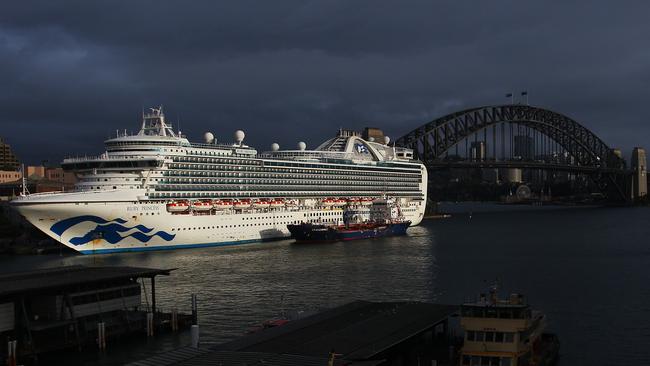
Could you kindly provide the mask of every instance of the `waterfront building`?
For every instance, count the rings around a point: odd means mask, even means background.
[[[23,177],[20,171],[5,170],[0,170],[0,184],[3,183],[14,182],[19,180]]]
[[[644,149],[640,147],[635,147],[632,152],[631,167],[633,171],[632,196],[633,199],[642,199],[646,198],[648,193],[647,186],[648,179],[647,176],[647,165],[646,154]]]
[[[422,220],[426,206],[427,170],[421,162],[413,159],[413,150],[388,145],[390,141],[379,129],[365,129],[366,141],[359,132],[343,129],[313,150],[309,150],[304,142],[300,142],[297,149],[281,150],[278,144],[272,144],[270,151],[260,153],[255,149],[244,144],[245,132],[237,130],[234,143],[217,142],[212,133],[206,133],[204,143],[193,143],[165,123],[163,109],[152,109],[151,113],[144,115],[140,131],[135,135],[118,135],[105,142],[106,151],[99,156],[65,159],[62,165],[63,169],[74,173],[78,180],[75,192],[31,195],[12,201],[20,213],[41,230],[56,240],[83,253],[92,253],[238,244],[290,237],[287,225],[305,222],[340,223],[345,205],[367,205],[374,199],[386,196],[396,199],[406,220],[417,226]]]
[[[471,153],[471,160],[476,161],[481,161],[485,160],[486,156],[486,146],[484,141],[475,141],[471,143],[470,155]]]
[[[40,166],[26,166],[25,168],[26,178],[39,179],[45,178],[46,174],[46,167],[42,165]]]
[[[10,145],[8,144],[0,137],[0,170],[16,171],[20,169],[20,165],[19,161],[17,157],[12,150]]]

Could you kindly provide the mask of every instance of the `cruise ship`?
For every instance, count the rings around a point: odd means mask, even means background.
[[[201,143],[192,142],[166,122],[161,106],[143,114],[141,128],[137,134],[117,133],[115,137],[105,141],[105,152],[95,157],[66,158],[61,167],[76,174],[77,182],[74,191],[27,194],[13,200],[12,204],[26,219],[55,240],[83,254],[172,249],[195,247],[232,245],[286,238],[290,236],[287,225],[301,223],[342,223],[344,207],[354,205],[362,209],[381,197],[390,197],[398,202],[405,218],[416,225],[422,221],[426,203],[427,171],[423,164],[413,158],[413,150],[389,145],[390,140],[380,129],[366,128],[363,133],[340,129],[336,135],[313,150],[308,150],[304,142],[299,142],[296,150],[281,150],[275,142],[269,151],[261,152],[244,144],[245,133],[236,130],[233,142],[225,143],[214,138],[212,133],[206,132]]]

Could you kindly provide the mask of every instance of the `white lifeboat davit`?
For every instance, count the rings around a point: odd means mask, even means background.
[[[188,211],[189,207],[190,207],[188,202],[186,201],[176,201],[168,203],[167,203],[166,207],[168,212],[183,212]]]

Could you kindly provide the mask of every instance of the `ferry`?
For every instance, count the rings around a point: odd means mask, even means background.
[[[260,152],[244,143],[245,133],[238,129],[232,142],[218,141],[211,132],[205,132],[203,142],[193,142],[166,122],[162,106],[143,113],[140,131],[134,134],[120,133],[105,141],[105,151],[98,156],[66,158],[61,167],[76,174],[77,182],[74,191],[47,193],[25,194],[12,201],[12,206],[37,228],[64,245],[84,254],[171,249],[241,244],[287,238],[291,235],[286,225],[304,222],[342,222],[344,208],[351,203],[364,205],[386,194],[398,200],[404,215],[413,225],[419,224],[424,216],[427,190],[427,171],[422,162],[414,159],[412,150],[391,145],[388,137],[379,129],[367,128],[362,132],[342,129],[313,150],[309,150],[304,142],[299,142],[296,149],[281,150],[277,143],[273,143],[269,151]]]
[[[502,366],[548,366],[557,364],[559,349],[559,341],[555,335],[545,332],[546,322],[546,317],[543,313],[531,309],[521,294],[512,294],[506,299],[499,299],[498,294],[498,288],[496,284],[490,287],[489,295],[481,294],[477,301],[467,302],[462,305],[460,321],[465,334],[462,348],[460,352],[460,365],[465,366],[493,365]]]

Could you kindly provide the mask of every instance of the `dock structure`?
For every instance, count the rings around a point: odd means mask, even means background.
[[[334,365],[374,365],[415,364],[430,365],[434,359],[438,365],[448,364],[453,356],[449,350],[454,341],[449,331],[449,319],[458,312],[459,306],[414,302],[378,302],[357,301],[301,319],[292,321],[284,325],[260,331],[211,348],[194,351],[183,349],[159,355],[154,359],[143,360],[129,364],[133,366],[164,365],[241,365],[243,360],[248,360],[252,364],[295,365]]]
[[[102,350],[106,348],[106,340],[137,332],[144,332],[148,318],[154,317],[156,325],[160,325],[167,316],[156,309],[155,278],[160,275],[169,275],[173,269],[160,269],[129,267],[66,266],[0,275],[0,356],[5,356],[6,344],[16,341],[18,358],[31,357],[47,352],[89,346]]]

